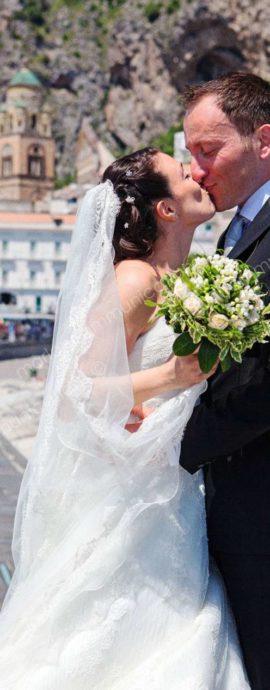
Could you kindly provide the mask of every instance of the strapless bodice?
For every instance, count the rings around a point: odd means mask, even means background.
[[[167,326],[164,316],[155,320],[152,326],[142,335],[138,338],[132,351],[129,356],[129,363],[131,372],[152,368],[166,362],[172,353],[172,347],[176,336],[171,327]],[[164,393],[159,396],[150,401],[154,402],[156,406],[175,395],[175,391]]]

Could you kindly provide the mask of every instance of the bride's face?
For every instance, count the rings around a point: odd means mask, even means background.
[[[182,227],[195,227],[213,216],[215,212],[215,207],[207,192],[198,183],[194,181],[189,173],[189,166],[184,166],[169,155],[160,152],[156,156],[155,165],[155,169],[163,173],[168,179],[172,195],[170,202],[176,216],[176,220],[180,223]]]

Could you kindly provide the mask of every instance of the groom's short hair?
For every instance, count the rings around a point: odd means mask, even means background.
[[[205,96],[214,95],[216,98],[217,104],[237,130],[241,136],[248,136],[253,134],[258,127],[264,124],[270,124],[270,85],[267,81],[256,75],[250,73],[238,72],[233,72],[208,82],[201,84],[186,87],[183,95],[185,108],[187,109],[196,104]]]

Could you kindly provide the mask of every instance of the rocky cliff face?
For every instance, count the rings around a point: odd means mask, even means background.
[[[60,178],[74,171],[75,144],[82,118],[86,116],[99,135],[112,150],[123,151],[145,145],[180,119],[182,114],[180,96],[184,83],[205,80],[232,69],[249,69],[267,78],[270,73],[270,38],[269,31],[270,7],[261,0],[195,0],[191,2],[175,0],[101,0],[1,0],[0,15],[0,35],[1,57],[0,94],[4,97],[7,84],[17,70],[25,65],[37,73],[49,91],[49,99],[54,111],[54,134],[57,144],[57,173]]]

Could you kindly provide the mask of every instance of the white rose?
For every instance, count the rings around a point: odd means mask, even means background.
[[[212,313],[209,318],[208,321],[209,326],[213,328],[221,330],[225,329],[228,325],[229,324],[229,320],[225,315],[216,313]]]
[[[179,278],[178,278],[175,283],[174,290],[174,294],[181,299],[185,299],[191,292],[188,287],[186,283],[184,282]]]
[[[189,295],[184,301],[184,305],[187,310],[192,314],[195,315],[200,309],[203,304],[202,300],[193,293],[191,291]]]

